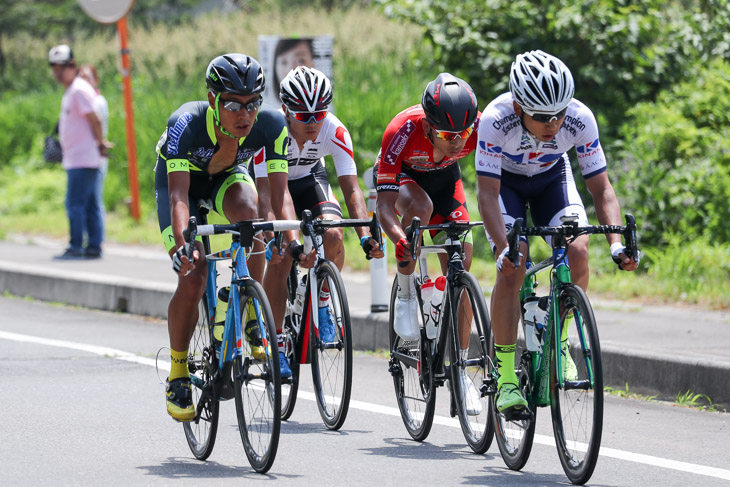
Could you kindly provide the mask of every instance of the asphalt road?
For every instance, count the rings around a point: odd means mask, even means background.
[[[456,420],[448,417],[447,391],[439,389],[437,420],[426,442],[418,443],[409,439],[398,414],[385,358],[368,354],[356,354],[352,402],[347,420],[340,432],[331,432],[323,426],[312,397],[308,366],[303,367],[304,381],[293,417],[283,425],[278,455],[271,471],[262,477],[250,468],[242,449],[232,400],[223,404],[216,448],[207,462],[195,461],[187,446],[181,425],[166,416],[163,388],[155,369],[155,356],[168,342],[165,322],[143,317],[71,308],[18,299],[0,298],[0,380],[4,421],[0,433],[0,485],[168,485],[182,479],[214,486],[249,480],[299,486],[346,485],[551,485],[567,483],[554,448],[548,410],[538,416],[538,430],[531,458],[521,473],[507,470],[494,444],[484,456],[473,455],[466,445]],[[630,400],[607,395],[604,420],[603,451],[590,485],[617,486],[703,486],[730,485],[730,414],[703,412],[666,403]],[[165,350],[161,360],[169,361]]]

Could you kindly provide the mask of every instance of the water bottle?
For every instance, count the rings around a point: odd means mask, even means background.
[[[436,335],[435,330],[440,320],[441,308],[446,281],[445,276],[440,276],[435,280],[434,289],[431,298],[430,313],[432,321],[434,325],[434,338]]]
[[[434,287],[434,283],[428,278],[420,287],[423,306],[422,311],[423,320],[426,330],[426,334],[429,339],[433,339],[435,337],[436,329],[436,324],[430,319],[430,308]]]
[[[294,311],[296,315],[301,315],[304,305],[304,297],[306,290],[306,274],[299,282],[296,289],[294,305]]]
[[[541,350],[541,345],[540,341],[547,316],[546,307],[547,300],[536,296],[530,296],[525,299],[524,306],[524,317],[526,346],[528,350],[533,352]],[[542,300],[544,302],[545,310],[540,305]]]

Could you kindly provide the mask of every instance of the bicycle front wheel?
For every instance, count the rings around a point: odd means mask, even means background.
[[[596,323],[591,305],[583,290],[577,286],[571,284],[562,290],[559,297],[561,329],[568,327],[568,348],[563,345],[559,351],[552,343],[551,405],[553,428],[560,461],[567,476],[573,484],[583,484],[589,480],[594,470],[598,457],[602,434],[603,412],[603,382],[600,346]],[[558,366],[562,368],[558,377]]]
[[[248,337],[240,337],[233,370],[236,408],[239,428],[245,452],[251,466],[259,473],[266,473],[273,464],[277,451],[279,439],[281,415],[281,397],[279,359],[275,325],[270,306],[262,286],[257,282],[249,280],[242,287],[240,305],[242,327],[245,326],[248,305],[257,309],[256,318],[258,325],[259,340]]]
[[[433,370],[431,356],[429,349],[432,345],[426,338],[421,325],[421,334],[418,340],[408,341],[401,339],[396,333],[394,328],[395,316],[395,301],[397,297],[398,282],[395,278],[391,294],[389,310],[389,331],[391,354],[389,365],[389,370],[393,378],[396,397],[402,420],[410,436],[417,441],[423,441],[428,437],[433,423],[436,392],[433,376]],[[419,323],[422,323],[422,317],[419,317]]]
[[[317,271],[317,296],[310,297],[315,303],[319,297],[329,293],[328,308],[319,309],[318,306],[312,306],[312,310],[318,310],[320,330],[325,326],[324,320],[331,320],[334,325],[334,338],[332,342],[322,340],[323,334],[320,332],[312,348],[312,377],[318,408],[323,421],[329,429],[336,430],[340,428],[345,420],[348,412],[352,383],[352,343],[350,317],[345,287],[340,274],[335,265],[327,260],[319,264]]]
[[[486,452],[491,444],[494,434],[493,424],[490,418],[490,393],[494,394],[496,387],[491,371],[493,367],[489,353],[490,322],[482,290],[476,279],[467,271],[458,276],[454,294],[455,302],[449,304],[443,312],[447,313],[444,323],[451,332],[451,388],[463,434],[471,449],[478,454]],[[456,327],[452,321],[455,315],[457,320]]]
[[[507,467],[512,470],[521,470],[529,459],[534,439],[537,412],[535,406],[530,402],[531,410],[508,416],[496,410],[496,396],[492,397],[491,406],[494,423],[496,441],[501,455]],[[521,392],[529,403],[533,393],[533,389],[536,385],[532,383],[530,378],[531,362],[531,353],[524,348],[525,339],[524,334],[524,326],[518,326],[517,348],[515,355],[515,370]],[[496,360],[494,353],[494,343],[493,335],[490,339],[490,355]]]
[[[189,447],[196,458],[200,460],[206,460],[212,452],[215,442],[217,432],[219,413],[219,400],[213,395],[212,379],[217,363],[211,340],[211,330],[209,326],[207,295],[207,291],[201,299],[198,308],[198,315],[193,335],[190,343],[188,359],[188,368],[190,373],[193,399],[193,403],[196,407],[196,416],[193,421],[182,423]]]

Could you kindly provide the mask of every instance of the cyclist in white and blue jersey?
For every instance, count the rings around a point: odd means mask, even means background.
[[[478,200],[480,213],[496,259],[498,272],[492,298],[491,314],[499,374],[497,408],[501,412],[524,409],[528,404],[519,389],[514,367],[519,309],[519,290],[525,276],[525,266],[520,263],[528,253],[524,236],[520,246],[521,258],[514,264],[507,257],[508,246],[506,234],[516,218],[525,218],[528,204],[534,225],[560,225],[560,217],[569,214],[578,214],[580,226],[589,224],[585,209],[576,187],[567,153],[569,149],[575,148],[584,182],[593,199],[599,224],[621,225],[621,208],[607,174],[606,158],[600,143],[596,120],[590,109],[574,98],[574,82],[568,67],[558,58],[538,50],[518,55],[510,71],[510,91],[497,97],[483,111],[479,128],[475,162],[478,179]],[[589,277],[588,258],[588,236],[581,236],[568,249],[572,280],[583,289],[587,289]],[[627,257],[619,235],[606,234],[612,256],[621,259],[623,270],[635,270],[639,263]],[[566,332],[561,338],[566,378],[577,372],[569,355]]]

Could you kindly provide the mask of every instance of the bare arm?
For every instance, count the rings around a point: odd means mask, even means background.
[[[399,193],[392,191],[384,191],[377,194],[376,210],[381,227],[390,240],[395,244],[402,238],[405,238],[405,233],[402,228],[396,212],[395,206],[398,198]]]
[[[338,181],[343,192],[348,210],[350,218],[361,219],[368,219],[367,209],[362,192],[357,179],[356,175],[338,176]],[[383,253],[376,240],[372,238],[369,233],[369,228],[365,227],[356,227],[355,229],[360,239],[364,237],[371,237],[370,241],[371,249],[367,254],[373,258],[383,258]]]
[[[614,190],[609,180],[607,173],[604,172],[585,180],[586,186],[593,198],[597,216],[599,223],[603,225],[621,225],[622,222],[620,206]],[[605,234],[609,244],[622,241],[620,236],[615,234]]]
[[[269,196],[271,211],[276,219],[282,219],[293,220],[297,219],[290,193],[288,190],[288,174],[284,172],[269,173],[268,178]],[[288,231],[284,233],[286,241],[292,241],[298,237],[298,232],[294,231]]]
[[[94,138],[96,142],[100,152],[103,156],[107,156],[107,145],[104,139],[101,121],[96,112],[93,111],[87,114],[86,113],[86,118],[90,125],[92,132]]]
[[[496,256],[508,245],[506,234],[505,225],[499,202],[499,194],[501,185],[501,181],[495,178],[483,176],[478,176],[477,196],[480,215],[486,230],[496,246]]]

